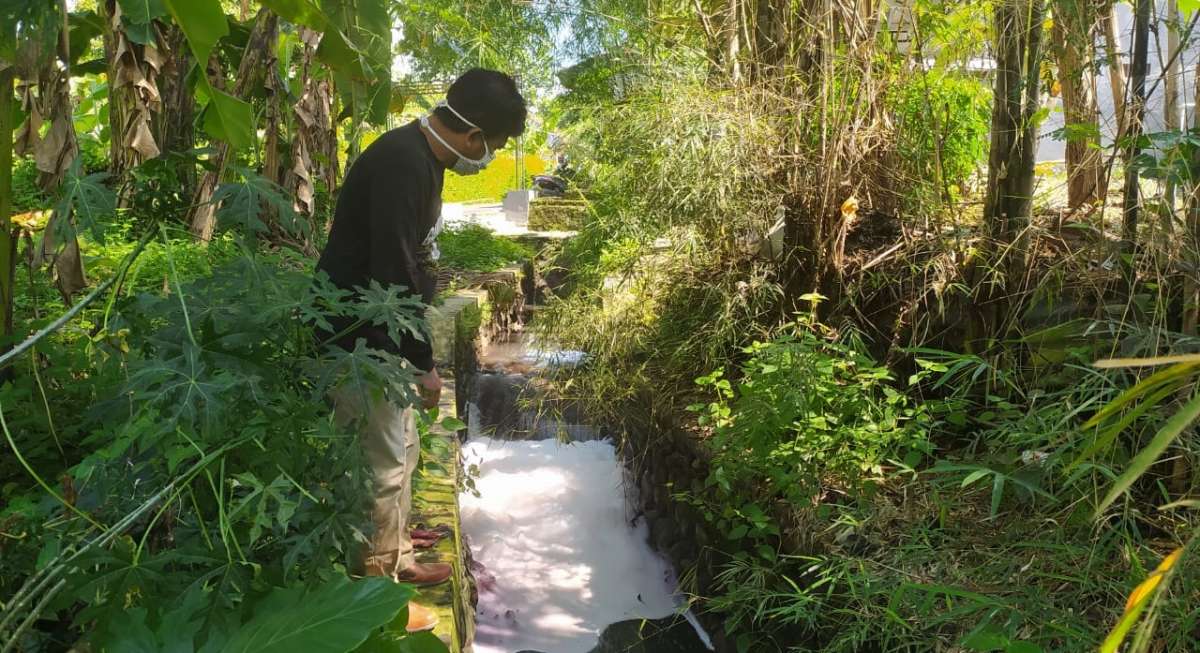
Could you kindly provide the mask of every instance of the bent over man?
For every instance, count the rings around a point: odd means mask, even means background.
[[[346,175],[337,204],[329,239],[317,265],[338,287],[349,290],[368,287],[371,281],[400,286],[430,302],[436,290],[429,257],[441,216],[443,179],[446,169],[462,175],[478,174],[494,159],[494,153],[524,131],[527,107],[513,79],[500,72],[473,68],[459,77],[430,114],[378,137],[356,160]],[[445,582],[451,574],[450,565],[416,563],[409,528],[412,474],[421,450],[412,407],[396,405],[383,398],[369,400],[366,406],[360,394],[347,392],[334,394],[336,419],[343,424],[356,424],[374,479],[373,535],[364,562],[365,573],[425,586]],[[347,332],[330,344],[353,350],[360,339],[369,347],[401,355],[422,372],[418,388],[427,408],[437,405],[442,383],[434,363],[431,343],[408,336],[398,345],[389,336],[385,327],[367,324]],[[436,620],[428,610],[416,604],[410,606],[409,630],[431,629]],[[351,322],[333,323],[335,335],[351,327]]]

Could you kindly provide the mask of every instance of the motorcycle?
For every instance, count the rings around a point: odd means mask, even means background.
[[[535,175],[532,180],[532,184],[538,195],[542,197],[563,197],[567,189],[567,182],[562,178],[555,175]]]

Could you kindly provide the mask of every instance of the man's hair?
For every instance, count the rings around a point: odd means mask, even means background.
[[[479,68],[474,68],[467,71],[450,85],[446,98],[448,103],[464,117],[482,129],[489,138],[501,135],[512,137],[521,135],[524,131],[527,112],[525,100],[520,94],[513,78],[501,72]],[[471,128],[445,107],[440,107],[435,111],[441,122],[454,131],[462,134]]]

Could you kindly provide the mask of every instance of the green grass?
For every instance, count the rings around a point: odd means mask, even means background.
[[[439,235],[438,242],[442,255],[439,263],[443,266],[461,270],[481,272],[491,272],[512,264],[531,258],[535,254],[531,248],[513,240],[497,236],[490,230],[480,225],[467,225],[457,228],[448,228]]]
[[[500,151],[492,164],[478,175],[464,176],[447,173],[443,193],[443,201],[451,202],[500,201],[507,191],[515,189],[519,186],[516,176],[516,159],[511,151]],[[525,157],[525,165],[526,177],[541,174],[546,170],[547,164],[541,157],[528,153]]]

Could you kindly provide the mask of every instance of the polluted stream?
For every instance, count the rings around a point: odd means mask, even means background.
[[[537,375],[553,368],[578,364],[583,356],[577,352],[541,351],[524,342],[493,346],[484,354],[484,370],[473,379],[468,418],[468,441],[463,448],[464,462],[473,474],[476,493],[464,492],[460,497],[462,528],[470,548],[478,592],[474,653],[703,653],[712,650],[707,636],[686,607],[670,563],[649,546],[646,523],[638,515],[634,493],[613,444],[603,433],[566,409],[552,417],[524,408]]]

